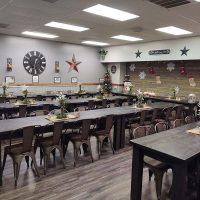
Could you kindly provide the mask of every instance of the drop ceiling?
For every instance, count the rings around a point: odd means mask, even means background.
[[[132,43],[141,43],[139,42],[130,42],[113,39],[110,37],[117,35],[127,35],[145,39],[141,42],[145,42],[160,40],[163,40],[175,38],[181,38],[179,37],[155,31],[154,29],[166,26],[175,26],[193,32],[190,36],[196,36],[200,35],[200,3],[198,3],[193,0],[189,0],[189,3],[171,8],[166,8],[158,5],[153,2],[146,0],[0,0],[0,33],[9,35],[22,36],[21,32],[26,31],[32,31],[43,32],[57,35],[60,37],[52,40],[79,44],[85,40],[93,40],[108,43],[111,45],[120,45]],[[101,4],[129,12],[140,16],[139,18],[130,20],[123,22],[118,21],[95,15],[84,12],[81,10],[97,4]],[[55,21],[65,23],[82,26],[90,28],[91,29],[83,32],[75,32],[52,28],[50,27],[46,27],[43,25],[52,21]]]

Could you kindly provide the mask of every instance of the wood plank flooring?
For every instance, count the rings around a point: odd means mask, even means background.
[[[96,161],[92,164],[89,156],[82,156],[79,160],[76,168],[73,168],[73,153],[71,144],[65,158],[66,162],[66,169],[63,169],[58,155],[57,156],[57,166],[50,165],[46,176],[43,175],[43,167],[40,165],[39,170],[41,175],[40,179],[34,176],[34,172],[31,168],[27,169],[25,162],[22,162],[17,190],[14,187],[13,168],[12,161],[8,158],[3,176],[3,187],[0,188],[0,200],[79,200],[130,200],[131,173],[132,153],[132,147],[128,145],[124,149],[117,152],[113,156],[108,144],[105,146],[105,150],[100,160],[98,160],[96,148],[96,140],[92,138],[93,155]],[[151,182],[148,181],[148,170],[144,168],[143,189],[143,195],[142,199],[147,200],[156,200],[155,186],[153,178]],[[164,178],[163,184],[162,199],[167,199],[167,193],[170,187],[171,181],[171,174],[169,171]],[[39,156],[37,153],[37,161],[39,164]]]

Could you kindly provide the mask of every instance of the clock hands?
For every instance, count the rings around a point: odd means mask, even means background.
[[[37,62],[38,59],[35,59],[34,67],[34,69]]]

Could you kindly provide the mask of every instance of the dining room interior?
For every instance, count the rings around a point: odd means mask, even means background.
[[[200,78],[200,13],[200,0],[194,0],[76,0],[0,0],[0,199],[5,200],[46,200],[179,200],[200,200],[200,195]]]

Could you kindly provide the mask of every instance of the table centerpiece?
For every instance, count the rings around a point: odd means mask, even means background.
[[[144,96],[143,91],[142,93],[140,89],[138,89],[136,93],[137,99],[137,107],[139,108],[143,108],[144,106]]]

